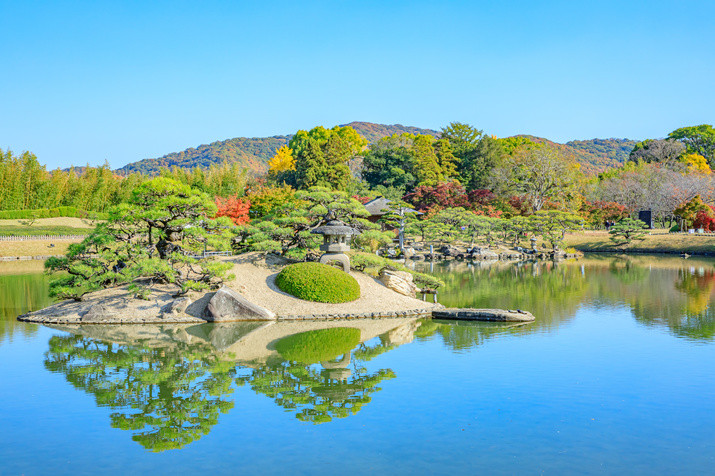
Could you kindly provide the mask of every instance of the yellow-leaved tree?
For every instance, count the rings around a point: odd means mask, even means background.
[[[275,155],[268,161],[269,169],[269,173],[277,173],[295,170],[295,161],[290,148],[286,145],[285,145],[278,149]]]
[[[710,174],[712,171],[708,163],[706,158],[699,154],[695,153],[686,153],[679,158],[679,161],[683,163],[687,166],[688,172],[699,172],[701,173]]]

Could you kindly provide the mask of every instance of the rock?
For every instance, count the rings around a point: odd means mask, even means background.
[[[444,308],[446,309],[432,310],[432,317],[435,319],[458,320],[493,321],[500,322],[530,322],[535,320],[534,316],[528,312],[520,310],[484,309],[456,308]]]
[[[390,289],[401,294],[412,297],[416,297],[417,290],[417,286],[414,284],[412,275],[408,272],[383,269],[380,275],[380,279],[383,284]]]
[[[174,300],[168,307],[168,312],[175,315],[185,313],[187,308],[192,302],[191,298],[186,297],[182,297]]]
[[[115,309],[105,304],[100,302],[93,305],[80,319],[83,322],[95,322],[113,318],[117,315],[116,309]]]
[[[455,247],[451,246],[444,246],[440,248],[439,252],[446,257],[455,257],[460,254],[461,254],[461,251]]]
[[[405,247],[403,250],[404,257],[407,259],[413,258],[411,257],[415,255],[415,251],[414,248],[410,247]]]
[[[394,329],[389,332],[387,337],[390,344],[395,345],[401,345],[409,343],[414,340],[414,332],[422,323],[415,320],[402,325]]]
[[[495,260],[499,259],[498,254],[492,251],[487,248],[480,248],[476,247],[471,250],[470,254],[472,259],[479,260]]]
[[[276,314],[269,310],[250,302],[232,289],[225,286],[216,292],[207,305],[206,319],[211,322],[226,321],[255,320],[276,320]]]

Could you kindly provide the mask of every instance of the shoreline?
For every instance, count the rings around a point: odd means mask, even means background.
[[[361,296],[357,300],[346,303],[335,304],[305,301],[283,292],[274,283],[278,270],[287,263],[282,258],[258,253],[250,253],[231,257],[225,260],[234,264],[232,272],[236,278],[223,284],[237,295],[244,302],[267,311],[271,316],[259,316],[250,313],[217,319],[208,314],[208,304],[217,292],[192,292],[177,298],[172,295],[174,288],[166,285],[154,285],[149,300],[136,299],[128,290],[128,284],[87,294],[81,301],[65,300],[42,309],[18,316],[18,320],[26,322],[56,324],[137,324],[229,322],[318,320],[391,318],[431,316],[432,310],[444,306],[400,294],[385,286],[378,280],[366,274],[354,271],[350,273],[360,284]]]

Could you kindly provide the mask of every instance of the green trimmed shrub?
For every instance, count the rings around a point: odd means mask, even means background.
[[[275,345],[276,349],[284,359],[307,364],[311,364],[334,359],[349,352],[360,343],[361,333],[359,329],[346,327],[338,327],[304,332],[288,336],[278,341]]]
[[[341,303],[355,300],[360,297],[360,287],[356,280],[348,274],[333,267],[323,264],[311,262],[304,262],[286,266],[276,277],[276,284],[282,291],[304,300],[329,303]]]

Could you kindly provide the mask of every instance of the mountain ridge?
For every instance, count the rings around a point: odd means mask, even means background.
[[[264,137],[240,137],[204,144],[177,152],[173,152],[157,158],[149,158],[130,163],[116,170],[120,174],[139,172],[147,174],[156,174],[164,167],[193,168],[197,167],[206,168],[228,162],[235,162],[257,175],[266,173],[268,161],[282,145],[287,145],[293,134]],[[598,139],[570,141],[564,144],[558,143],[545,138],[523,135],[537,142],[546,143],[555,147],[581,164],[584,172],[588,174],[598,173],[608,168],[621,165],[627,158],[636,141],[627,139]],[[441,133],[435,130],[397,124],[390,125],[357,121],[340,126],[351,126],[369,142],[374,142],[383,137],[398,133],[428,134],[437,137]]]

